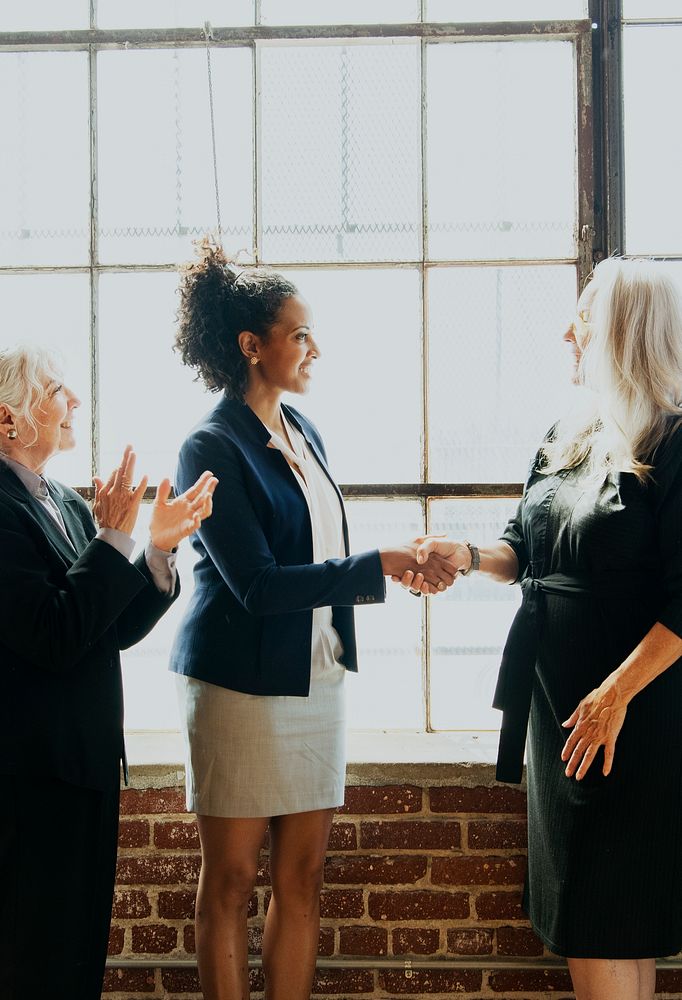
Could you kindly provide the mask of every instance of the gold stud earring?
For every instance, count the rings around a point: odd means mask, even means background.
[[[258,357],[254,356],[250,358],[250,366],[254,366],[258,364],[260,359]]]
[[[12,428],[7,433],[7,437],[12,440],[16,439],[18,435],[16,429]]]

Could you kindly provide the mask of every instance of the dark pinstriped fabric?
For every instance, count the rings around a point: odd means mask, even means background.
[[[580,469],[545,477],[533,470],[518,511],[502,537],[516,550],[522,572],[537,578],[560,572],[587,582],[588,592],[569,595],[545,594],[532,654],[537,656],[528,738],[529,869],[524,904],[536,931],[552,951],[574,958],[641,958],[676,954],[682,947],[682,661],[677,662],[632,700],[618,741],[612,775],[603,778],[601,752],[581,783],[565,777],[560,755],[568,731],[561,728],[580,700],[627,656],[657,620],[682,636],[682,434],[678,430],[658,452],[653,480],[642,486],[631,473],[615,473],[597,485]]]

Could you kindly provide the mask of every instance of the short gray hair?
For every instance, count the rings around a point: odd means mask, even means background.
[[[41,405],[46,395],[44,382],[46,378],[59,381],[61,377],[61,368],[54,354],[46,348],[30,345],[20,345],[15,347],[0,350],[0,404],[6,406],[13,416],[26,422],[33,432],[34,436],[33,441],[24,444],[34,444],[38,437],[38,425],[33,415],[34,408]]]

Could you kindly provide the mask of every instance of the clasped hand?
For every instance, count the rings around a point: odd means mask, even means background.
[[[170,551],[176,547],[182,539],[191,535],[212,512],[212,495],[219,481],[207,470],[199,478],[194,485],[178,497],[170,499],[171,485],[167,478],[162,481],[156,491],[150,524],[150,534],[152,543],[161,550]],[[128,445],[125,450],[121,462],[106,482],[94,476],[95,492],[93,513],[99,528],[110,527],[132,535],[149,477],[143,476],[138,485],[133,487],[133,481],[136,459],[132,446]]]
[[[458,574],[469,567],[471,559],[468,547],[463,543],[455,542],[442,536],[420,536],[413,541],[415,565],[408,566],[401,572],[391,574],[392,580],[407,589],[427,595],[442,592],[453,584]]]

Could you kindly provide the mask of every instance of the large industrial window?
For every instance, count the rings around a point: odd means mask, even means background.
[[[61,349],[72,386],[81,394],[78,450],[54,462],[53,475],[86,488],[94,471],[107,471],[130,440],[152,482],[171,472],[183,435],[216,400],[200,390],[172,352],[178,262],[192,258],[192,241],[217,226],[206,45],[209,36],[222,242],[245,266],[264,262],[290,274],[312,306],[322,356],[315,387],[299,404],[324,433],[334,476],[344,485],[355,551],[431,531],[483,542],[496,538],[515,505],[530,457],[566,399],[569,382],[561,339],[597,242],[595,169],[604,151],[593,142],[592,48],[601,31],[596,8],[580,0],[260,0],[149,2],[138,0],[47,1],[3,6],[0,23],[0,296],[4,341],[33,339]],[[516,605],[517,591],[472,578],[434,600],[418,600],[394,587],[385,606],[357,611],[362,673],[349,679],[350,719],[356,728],[419,730],[495,729],[499,718],[489,707],[501,646]],[[680,216],[664,201],[682,166],[672,101],[680,83],[678,26],[627,25],[624,31],[627,250],[664,255],[679,248]],[[179,606],[125,661],[128,727],[171,730],[176,724],[174,688],[166,671],[169,644],[190,590],[192,552],[185,542],[180,563],[186,586]],[[670,101],[670,130],[652,135],[651,93]],[[625,0],[625,16],[636,18],[651,0]],[[658,77],[643,71],[643,53],[654,51]]]

